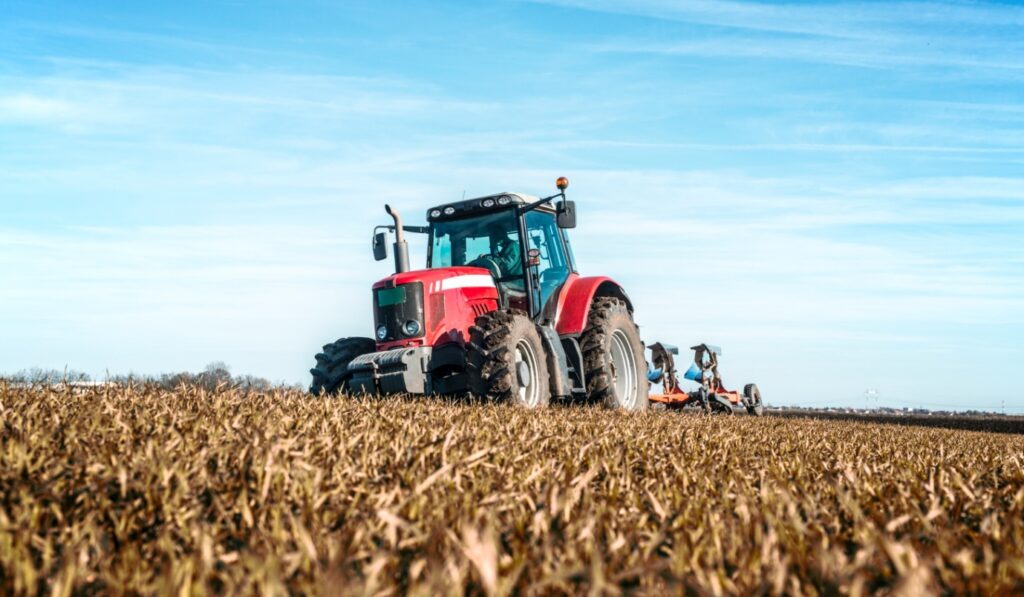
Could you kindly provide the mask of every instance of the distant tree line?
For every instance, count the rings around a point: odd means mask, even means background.
[[[4,375],[1,377],[13,383],[40,385],[58,384],[64,382],[88,382],[92,380],[89,375],[85,373],[73,370],[65,370],[34,368],[20,370],[14,374]]]
[[[230,369],[222,360],[208,364],[202,372],[194,373],[190,372],[166,373],[158,375],[143,375],[131,373],[124,375],[109,376],[106,381],[117,384],[154,384],[169,390],[183,385],[201,387],[212,390],[218,387],[231,387],[246,390],[270,390],[276,385],[267,379],[247,374],[234,376],[230,373]],[[65,383],[85,383],[93,381],[88,374],[73,370],[65,370],[33,368],[21,370],[11,375],[0,375],[1,378],[15,384],[46,385]]]

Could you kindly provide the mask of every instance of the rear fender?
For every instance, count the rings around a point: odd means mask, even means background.
[[[633,313],[633,305],[622,287],[611,278],[602,276],[582,277],[573,274],[567,280],[560,294],[556,314],[556,330],[560,336],[581,334],[586,327],[590,308],[595,298],[608,296],[622,299],[626,304],[629,311]]]

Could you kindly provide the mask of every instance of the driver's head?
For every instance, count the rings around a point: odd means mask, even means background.
[[[519,261],[520,257],[520,250],[519,243],[505,235],[503,239],[498,242],[498,255],[504,260],[509,263],[515,263]]]
[[[501,263],[503,268],[507,268],[514,269],[516,264],[520,261],[520,249],[519,244],[514,238],[510,238],[508,229],[500,224],[494,223],[488,227],[488,232],[491,241],[493,254]]]
[[[503,246],[509,240],[507,232],[500,224],[492,223],[487,229],[493,251],[496,254],[500,253]]]

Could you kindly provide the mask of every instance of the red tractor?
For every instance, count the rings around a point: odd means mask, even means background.
[[[564,198],[568,180],[563,177],[556,182],[559,192],[543,199],[517,193],[505,193],[440,205],[427,211],[428,226],[405,226],[396,210],[384,206],[395,223],[375,229],[374,254],[377,261],[387,258],[388,231],[393,231],[396,273],[373,284],[375,338],[344,338],[323,347],[312,370],[311,393],[470,395],[532,407],[545,405],[554,400],[586,400],[616,408],[646,409],[649,389],[643,343],[633,319],[633,306],[622,287],[607,276],[579,276],[566,231],[576,226],[575,203]],[[427,269],[410,271],[405,232],[428,235]]]

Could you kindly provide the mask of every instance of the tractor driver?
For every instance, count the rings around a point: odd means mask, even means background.
[[[503,277],[514,276],[521,276],[523,272],[520,245],[517,238],[510,238],[507,231],[500,226],[496,225],[491,229],[491,242],[494,253],[493,257],[500,267]]]
[[[510,231],[500,224],[492,223],[486,230],[490,241],[491,253],[482,255],[469,264],[484,267],[491,271],[492,275],[498,280],[512,276],[521,276],[523,271],[520,246],[517,238],[510,237]]]

